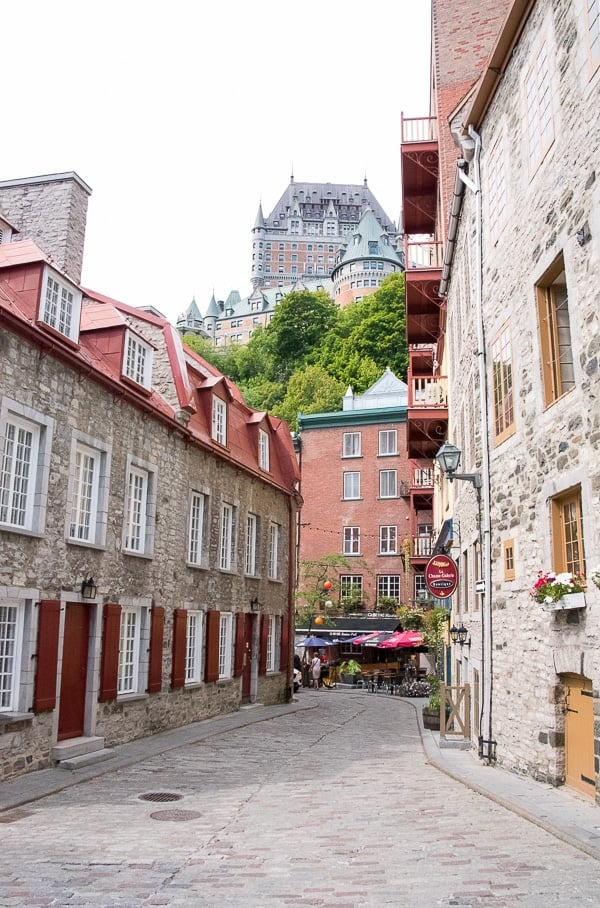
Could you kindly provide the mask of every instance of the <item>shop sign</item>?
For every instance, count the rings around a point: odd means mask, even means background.
[[[456,590],[458,582],[458,572],[457,567],[453,559],[444,554],[439,554],[431,557],[428,562],[425,571],[425,580],[426,586],[430,594],[436,598],[443,599],[453,595]]]

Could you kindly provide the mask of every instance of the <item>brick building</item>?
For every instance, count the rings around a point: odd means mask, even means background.
[[[418,269],[413,282],[422,289],[429,281],[431,292],[416,295],[407,272],[408,339],[421,344],[426,328],[449,376],[448,437],[462,452],[461,470],[480,479],[449,483],[443,479],[436,497],[436,525],[451,516],[457,531],[452,551],[460,567],[453,620],[467,629],[468,644],[453,647],[452,680],[471,686],[471,721],[481,757],[555,785],[564,783],[598,801],[599,592],[590,575],[600,562],[599,404],[597,283],[600,231],[597,150],[600,141],[598,3],[585,0],[463,4],[459,33],[453,37],[444,24],[455,19],[458,4],[433,0],[434,116],[403,136],[403,195],[428,201],[414,208],[414,224],[405,230],[445,245],[445,257],[436,259],[437,268]],[[529,595],[540,570],[588,574],[586,593],[564,597],[558,609]],[[419,180],[416,163],[431,153],[438,164]],[[418,223],[417,209],[430,214]]]
[[[342,306],[373,292],[387,274],[404,269],[402,255],[398,250],[397,227],[383,210],[365,181],[362,185],[324,183],[296,183],[292,177],[289,185],[269,215],[265,217],[260,204],[252,233],[251,294],[243,299],[237,291],[232,291],[225,301],[218,302],[213,295],[203,317],[195,299],[177,321],[177,328],[182,333],[190,331],[211,339],[216,346],[225,346],[232,342],[246,343],[257,325],[267,325],[279,301],[292,290],[324,290]]]
[[[246,407],[236,387],[181,343],[178,333],[162,316],[113,300],[79,286],[88,188],[74,173],[0,184],[3,236],[0,246],[0,434],[3,450],[0,484],[0,764],[3,778],[46,766],[56,761],[97,756],[122,742],[239,708],[244,701],[282,702],[291,695],[291,633],[299,473],[287,424]]]
[[[409,460],[406,455],[406,412],[407,386],[388,369],[364,395],[354,395],[349,388],[341,411],[323,414],[300,415],[297,441],[302,477],[303,506],[299,542],[300,561],[316,561],[326,555],[341,555],[352,567],[342,566],[327,577],[334,584],[329,595],[335,607],[357,612],[394,611],[399,603],[421,603],[426,594],[423,571],[431,550],[431,492],[433,472],[429,461]]]

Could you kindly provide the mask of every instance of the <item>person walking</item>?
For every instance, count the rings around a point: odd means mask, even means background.
[[[311,669],[313,681],[313,687],[318,690],[320,682],[321,670],[321,660],[319,654],[315,653],[311,662]]]

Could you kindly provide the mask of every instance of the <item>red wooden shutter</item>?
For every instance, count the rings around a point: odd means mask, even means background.
[[[287,614],[282,616],[281,631],[280,658],[280,671],[285,672],[290,668],[291,664],[290,636],[289,631],[289,618]]]
[[[37,645],[37,662],[34,694],[33,709],[36,713],[55,709],[56,704],[56,695],[60,610],[60,600],[42,600],[39,604]]]
[[[206,649],[205,672],[205,682],[217,681],[219,677],[219,648],[220,626],[220,612],[217,610],[208,610],[206,616]]]
[[[186,651],[187,629],[187,609],[175,609],[173,617],[173,638],[172,661],[171,684],[172,688],[182,688],[185,684],[185,665]]]
[[[103,635],[101,665],[100,687],[98,701],[103,702],[116,699],[117,695],[121,608],[119,604],[105,604],[103,616]]]
[[[262,675],[266,674],[267,668],[267,645],[269,629],[269,616],[263,614],[261,617],[260,636],[259,670],[259,674]]]
[[[151,628],[150,641],[149,664],[148,681],[147,692],[159,692],[162,687],[162,665],[164,630],[164,607],[154,606],[151,611]]]
[[[243,670],[243,663],[245,640],[246,615],[243,613],[238,613],[236,619],[236,632],[234,658],[234,677],[241,677]]]

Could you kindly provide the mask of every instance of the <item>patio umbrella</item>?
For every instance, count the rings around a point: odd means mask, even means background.
[[[407,648],[421,646],[424,639],[423,634],[415,631],[407,630],[408,631],[396,632],[386,640],[378,644],[378,648]]]
[[[365,647],[377,647],[389,639],[394,633],[390,631],[383,631],[375,634],[365,641],[364,642]]]
[[[327,647],[331,645],[331,642],[322,638],[312,635],[307,637],[294,645],[298,647]]]
[[[354,645],[358,645],[362,644],[371,639],[379,635],[379,632],[370,632],[372,633],[359,635],[358,637],[353,638],[348,642]]]

